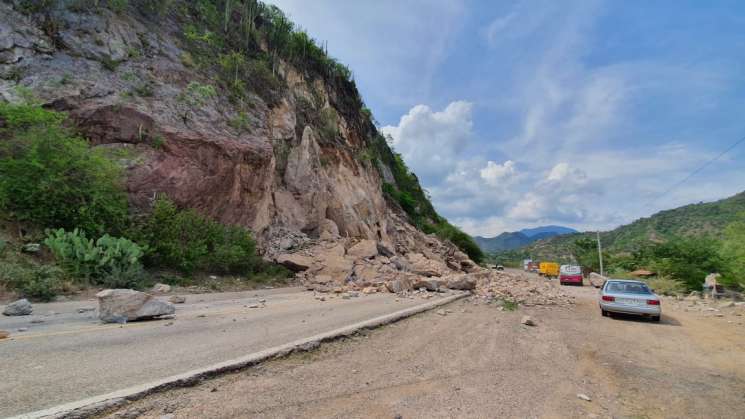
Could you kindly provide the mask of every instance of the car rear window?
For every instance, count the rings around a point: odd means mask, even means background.
[[[617,293],[638,294],[651,294],[651,290],[645,284],[639,283],[612,282],[609,282],[606,287],[607,292]]]
[[[561,267],[561,272],[562,274],[571,275],[579,275],[581,272],[581,268],[582,267],[578,266],[565,265]]]

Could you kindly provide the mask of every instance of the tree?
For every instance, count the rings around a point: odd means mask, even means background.
[[[745,287],[745,212],[738,214],[739,220],[732,223],[724,230],[724,238],[720,252],[723,262],[725,265],[724,280],[732,284],[736,284],[741,287]]]

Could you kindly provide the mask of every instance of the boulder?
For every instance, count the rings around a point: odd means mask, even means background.
[[[420,278],[413,283],[413,289],[420,289],[424,288],[428,291],[436,292],[440,290],[440,288],[444,285],[444,281],[438,279],[424,278]]]
[[[344,247],[340,244],[339,244],[316,254],[316,260],[320,269],[317,274],[331,277],[336,283],[345,283],[352,273],[354,266],[354,260],[344,256]]]
[[[96,294],[99,304],[99,318],[106,323],[123,323],[130,321],[148,319],[166,315],[171,315],[175,313],[175,306],[171,303],[158,300],[149,294],[129,289],[107,289]]]
[[[362,240],[348,249],[346,254],[357,259],[361,259],[370,258],[378,255],[378,247],[375,241],[367,239]]]
[[[472,278],[467,275],[458,275],[447,278],[447,288],[455,290],[474,290],[476,287],[476,279]]]
[[[2,313],[7,316],[20,316],[31,315],[33,311],[33,308],[30,302],[26,299],[21,299],[7,305]]]
[[[174,304],[181,304],[185,303],[186,299],[184,296],[174,295],[167,300],[171,303]]]
[[[598,274],[594,272],[591,272],[589,276],[589,280],[592,286],[596,288],[601,288],[607,279],[607,278]]]
[[[430,259],[419,253],[412,253],[407,256],[408,262],[409,260],[410,270],[414,273],[423,276],[430,277],[437,276],[437,277],[441,276],[445,273],[450,271],[445,264],[434,259]]]
[[[22,251],[25,253],[31,253],[31,254],[40,252],[41,248],[40,244],[38,243],[27,243],[29,244],[24,244],[22,247]]]
[[[152,291],[152,292],[157,293],[167,293],[171,291],[171,286],[166,284],[158,283],[153,286]]]
[[[377,247],[378,253],[382,255],[387,257],[391,257],[395,255],[395,247],[390,243],[385,241],[381,241],[377,243]]]
[[[453,254],[453,258],[459,262],[465,262],[463,261],[471,262],[470,258],[463,252],[458,250],[456,250]]]
[[[322,240],[331,240],[336,239],[340,237],[338,228],[337,224],[333,221],[329,219],[323,219],[319,224],[319,235]]]
[[[281,254],[276,258],[276,262],[295,272],[304,271],[311,267],[313,262],[311,258],[298,254]]]
[[[406,259],[402,257],[395,256],[390,259],[390,262],[397,270],[402,271],[407,271],[410,269],[410,265]]]
[[[401,277],[396,279],[392,280],[386,282],[385,285],[389,292],[394,293],[399,293],[412,290],[413,288],[413,283],[410,278]]]

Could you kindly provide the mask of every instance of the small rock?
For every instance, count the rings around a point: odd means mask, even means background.
[[[259,303],[264,304],[266,303],[266,299],[261,299],[260,298]]]
[[[6,306],[3,312],[4,315],[9,316],[21,316],[28,315],[32,314],[33,308],[30,302],[26,299],[22,299],[14,302]]]
[[[37,319],[39,318],[31,320],[32,325],[33,324],[37,324],[44,323],[44,320],[42,319]]]
[[[28,328],[24,327],[20,328],[18,328],[17,331],[20,332],[24,332],[28,331]]]
[[[527,316],[523,316],[521,320],[521,324],[529,326],[536,326],[536,324],[531,317],[526,315]]]
[[[437,314],[441,316],[446,316],[447,314],[445,310],[440,309],[436,311],[436,315]]]
[[[27,253],[37,253],[41,250],[41,245],[38,243],[29,243],[22,246],[22,252]]]
[[[585,394],[580,393],[576,395],[579,399],[584,400],[590,402],[592,400],[589,396]]]
[[[197,315],[197,318],[204,318],[207,316],[204,314],[201,314]]]
[[[85,308],[80,308],[76,311],[81,314],[83,313],[95,311],[95,308],[89,307],[83,307]]]
[[[10,333],[6,331],[0,330],[0,340],[8,338],[10,335]]]
[[[209,278],[212,280],[217,280],[218,278],[218,277],[214,275],[210,275]]]
[[[185,303],[186,299],[185,297],[177,295],[172,295],[174,296],[169,297],[168,301],[173,304],[181,304]]]
[[[175,323],[171,321],[166,323],[165,322],[165,326],[171,326]]]
[[[158,283],[153,286],[152,291],[152,292],[159,293],[167,293],[171,291],[171,286],[166,284]]]
[[[261,307],[260,304],[256,303],[249,305],[248,308],[259,308]]]

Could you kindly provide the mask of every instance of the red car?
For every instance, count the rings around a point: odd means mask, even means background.
[[[560,267],[560,271],[559,280],[561,285],[571,284],[583,286],[583,280],[582,271],[580,266],[572,265],[563,265]]]

